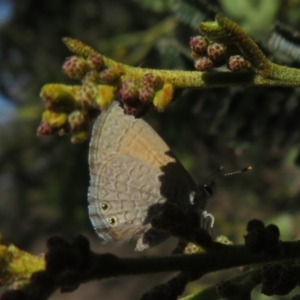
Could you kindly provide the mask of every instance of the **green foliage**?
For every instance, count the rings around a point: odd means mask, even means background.
[[[142,7],[147,10],[150,10],[157,13],[167,12],[172,8],[174,0],[165,0],[164,1],[158,0],[145,0],[141,1],[137,0],[133,0],[136,2]]]
[[[256,1],[258,0],[244,1],[234,0],[232,1],[220,0],[221,7],[226,14],[232,16],[233,20],[236,20],[250,35],[261,34],[261,30],[267,32],[270,30],[270,25],[275,19],[278,12],[280,8],[281,0],[272,0]]]
[[[218,12],[218,8],[210,3],[213,1],[201,0],[189,0],[185,1],[181,0],[174,0],[173,10],[177,18],[182,22],[189,25],[193,28],[198,28],[199,23],[210,17],[213,17]]]

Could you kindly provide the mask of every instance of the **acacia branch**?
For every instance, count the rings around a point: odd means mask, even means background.
[[[300,248],[300,241],[292,242],[282,242],[282,254],[275,258],[267,254],[253,254],[243,245],[231,246],[216,243],[215,242],[208,252],[186,255],[174,255],[162,257],[120,258],[111,254],[96,254],[90,250],[88,241],[84,237],[79,236],[70,243],[61,238],[56,237],[52,238],[48,241],[48,252],[45,257],[46,262],[46,266],[45,270],[34,274],[29,284],[22,289],[18,291],[24,293],[32,299],[47,299],[57,288],[65,292],[72,291],[77,288],[80,284],[94,280],[100,280],[113,277],[138,275],[162,272],[174,272],[179,271],[184,272],[180,276],[186,279],[193,276],[188,276],[183,274],[196,274],[198,278],[208,273],[240,266],[247,266],[271,262],[279,262],[290,261],[299,258]]]
[[[119,63],[102,55],[92,48],[75,39],[64,37],[63,42],[74,55],[66,60],[62,69],[67,76],[81,81],[80,85],[71,86],[63,84],[45,84],[40,92],[46,108],[41,123],[38,129],[38,135],[50,135],[58,133],[60,135],[71,134],[73,143],[81,142],[88,138],[90,122],[102,110],[107,109],[115,97],[119,98],[125,113],[140,117],[146,114],[149,109],[153,107],[162,112],[185,88],[212,88],[236,86],[250,86],[254,87],[267,86],[275,86],[296,87],[300,86],[300,70],[279,65],[270,62],[256,44],[237,24],[222,16],[217,16],[215,22],[202,22],[199,27],[203,35],[192,38],[190,44],[197,71],[167,70],[150,69],[131,66]],[[227,66],[229,71],[219,70],[220,66]]]

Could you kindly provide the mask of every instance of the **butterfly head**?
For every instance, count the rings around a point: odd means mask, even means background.
[[[216,185],[214,181],[212,180],[210,182],[199,186],[198,190],[196,192],[192,192],[190,195],[190,202],[197,211],[202,211],[205,209],[206,205],[208,199],[212,197],[216,188]]]

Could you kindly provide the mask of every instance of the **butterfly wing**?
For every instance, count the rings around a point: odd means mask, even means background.
[[[104,241],[128,239],[132,237],[137,237],[150,228],[149,222],[152,216],[158,213],[161,204],[168,200],[176,202],[180,205],[188,205],[191,192],[197,190],[196,184],[166,144],[146,122],[124,114],[118,104],[114,103],[107,112],[103,113],[95,122],[91,141],[89,158],[91,181],[89,192],[89,215],[95,229],[100,238]]]

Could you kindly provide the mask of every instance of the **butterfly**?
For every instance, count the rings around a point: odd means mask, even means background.
[[[124,241],[133,238],[138,239],[135,250],[140,251],[156,245],[168,238],[170,234],[151,228],[150,220],[159,213],[166,202],[174,203],[183,209],[192,207],[202,216],[212,216],[205,211],[206,202],[211,193],[206,188],[198,186],[167,145],[148,123],[141,119],[136,119],[132,116],[124,114],[122,109],[117,102],[114,102],[107,111],[103,112],[95,122],[92,133],[89,152],[90,184],[88,196],[88,211],[91,222],[96,232],[103,243],[111,241]]]

